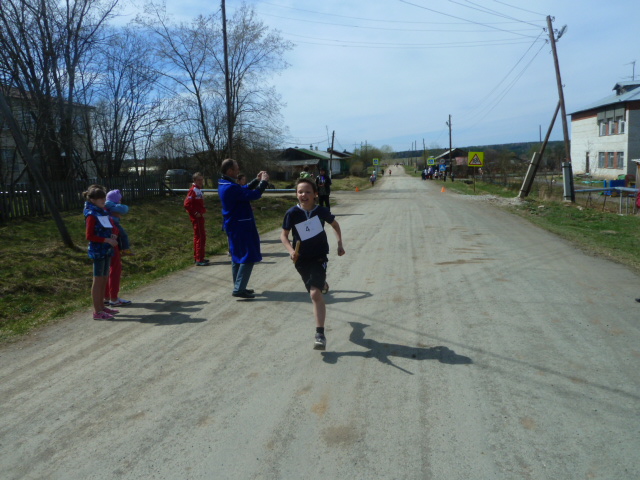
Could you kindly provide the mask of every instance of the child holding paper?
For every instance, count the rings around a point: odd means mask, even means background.
[[[323,226],[325,222],[333,227],[338,241],[338,256],[344,255],[345,251],[342,245],[341,229],[333,214],[326,207],[316,205],[318,190],[315,181],[309,178],[299,178],[296,183],[296,194],[299,204],[289,209],[285,215],[280,239],[289,253],[291,258],[295,263],[295,267],[303,281],[312,301],[316,325],[314,349],[322,350],[326,348],[325,326],[326,312],[326,306],[323,294],[328,293],[329,287],[326,281],[326,271],[328,259],[329,247],[327,236]],[[293,231],[293,245],[289,239],[289,231]]]
[[[88,254],[93,261],[93,282],[91,292],[93,304],[93,319],[98,320],[105,320],[112,319],[114,314],[119,312],[103,305],[104,294],[110,268],[111,258],[117,245],[118,229],[112,222],[107,211],[105,210],[106,194],[104,187],[93,184],[83,194],[85,199],[84,212],[86,227],[86,237],[89,241]]]

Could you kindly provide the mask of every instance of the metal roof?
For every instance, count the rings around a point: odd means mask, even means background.
[[[328,159],[331,157],[330,153],[324,151],[318,150],[313,150],[301,148],[290,149],[292,150],[297,150],[304,153],[308,155],[317,157],[320,159]]]
[[[618,95],[617,93],[604,98],[594,103],[570,113],[570,115],[607,106],[620,104],[633,101],[640,101],[640,83],[636,82],[618,82],[614,88],[614,90],[618,91],[626,89],[628,87],[634,87],[632,89]]]
[[[280,160],[273,162],[276,165],[282,167],[307,166],[313,166],[319,164],[319,159],[299,159],[297,160]]]

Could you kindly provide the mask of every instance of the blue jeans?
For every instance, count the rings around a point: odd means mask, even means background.
[[[252,271],[254,263],[249,263],[239,264],[232,262],[232,272],[234,284],[234,288],[233,293],[239,293],[245,291],[247,287]]]

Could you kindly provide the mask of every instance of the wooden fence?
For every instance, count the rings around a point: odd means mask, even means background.
[[[58,210],[62,212],[75,210],[81,212],[85,201],[82,194],[89,185],[97,183],[104,186],[108,191],[112,189],[119,189],[127,203],[141,199],[161,196],[167,193],[163,177],[158,175],[151,176],[99,178],[86,180],[76,180],[61,182],[50,182],[48,186]],[[16,184],[12,186],[0,186],[0,222],[6,222],[16,218],[40,216],[47,216],[50,212],[44,198],[37,186],[30,184]]]

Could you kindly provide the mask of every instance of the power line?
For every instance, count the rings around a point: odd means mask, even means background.
[[[538,55],[542,50],[546,44],[546,41],[531,59],[511,82],[507,87],[500,95],[497,99],[492,107],[487,110],[481,118],[479,118],[477,122],[469,127],[468,127],[463,130],[467,130],[473,128],[481,122],[488,115],[493,111],[515,85]]]
[[[541,32],[537,39],[531,44],[520,58],[506,74],[502,79],[487,95],[487,96],[474,106],[472,110],[473,111],[477,109],[479,110],[486,100],[488,100],[491,96],[506,80],[509,76],[526,56],[536,43],[540,37],[544,32]]]
[[[326,25],[349,28],[366,30],[387,31],[416,32],[430,33],[435,32],[462,33],[478,33],[482,32],[487,33],[486,29],[482,30],[452,30],[451,28],[435,29],[430,28],[428,29],[418,29],[396,28],[371,26],[353,25],[333,23],[315,20],[299,19],[262,12],[259,15],[267,17],[277,18],[315,24]],[[534,24],[535,30],[540,30]],[[456,24],[460,26],[464,24]]]
[[[546,14],[541,14],[543,13],[536,12],[519,7],[503,2],[499,0],[493,0],[494,2],[499,3],[506,6],[523,11],[534,14],[539,15],[546,17]]]
[[[389,23],[416,24],[430,24],[443,25],[448,23],[438,22],[430,22],[406,20],[376,19],[366,18],[362,17],[350,16],[322,12],[300,8],[281,5],[268,2],[262,2],[261,5],[268,5],[290,10],[300,11],[304,12],[333,17],[352,19],[376,22]],[[466,21],[461,22],[449,23],[447,24],[466,24],[470,22]],[[495,22],[495,24],[510,23],[515,23],[513,22]],[[516,21],[519,23],[522,21]]]
[[[331,43],[324,43],[297,41],[298,43],[302,43],[315,45],[336,46],[358,48],[461,48],[512,45],[527,43],[530,41],[526,40],[502,39],[451,42],[445,43],[415,43],[411,44],[407,43],[368,42],[360,41],[347,41],[343,40],[322,38],[286,33],[285,35],[292,37],[303,38],[311,40],[316,40],[324,42],[333,42]]]
[[[397,0],[402,3],[403,3],[441,15],[465,21],[474,24],[484,26],[488,28],[513,34],[518,35],[527,36],[515,32],[495,27],[489,24],[478,22],[460,17],[433,9],[404,0]]]
[[[488,14],[493,15],[523,23],[534,26],[535,27],[542,28],[542,27],[529,22],[522,21],[510,16],[492,9],[483,6],[469,0],[464,0],[471,5],[467,5],[460,2],[453,0],[449,0],[449,2],[459,5],[463,7],[468,8]],[[469,6],[474,4],[475,7]]]

